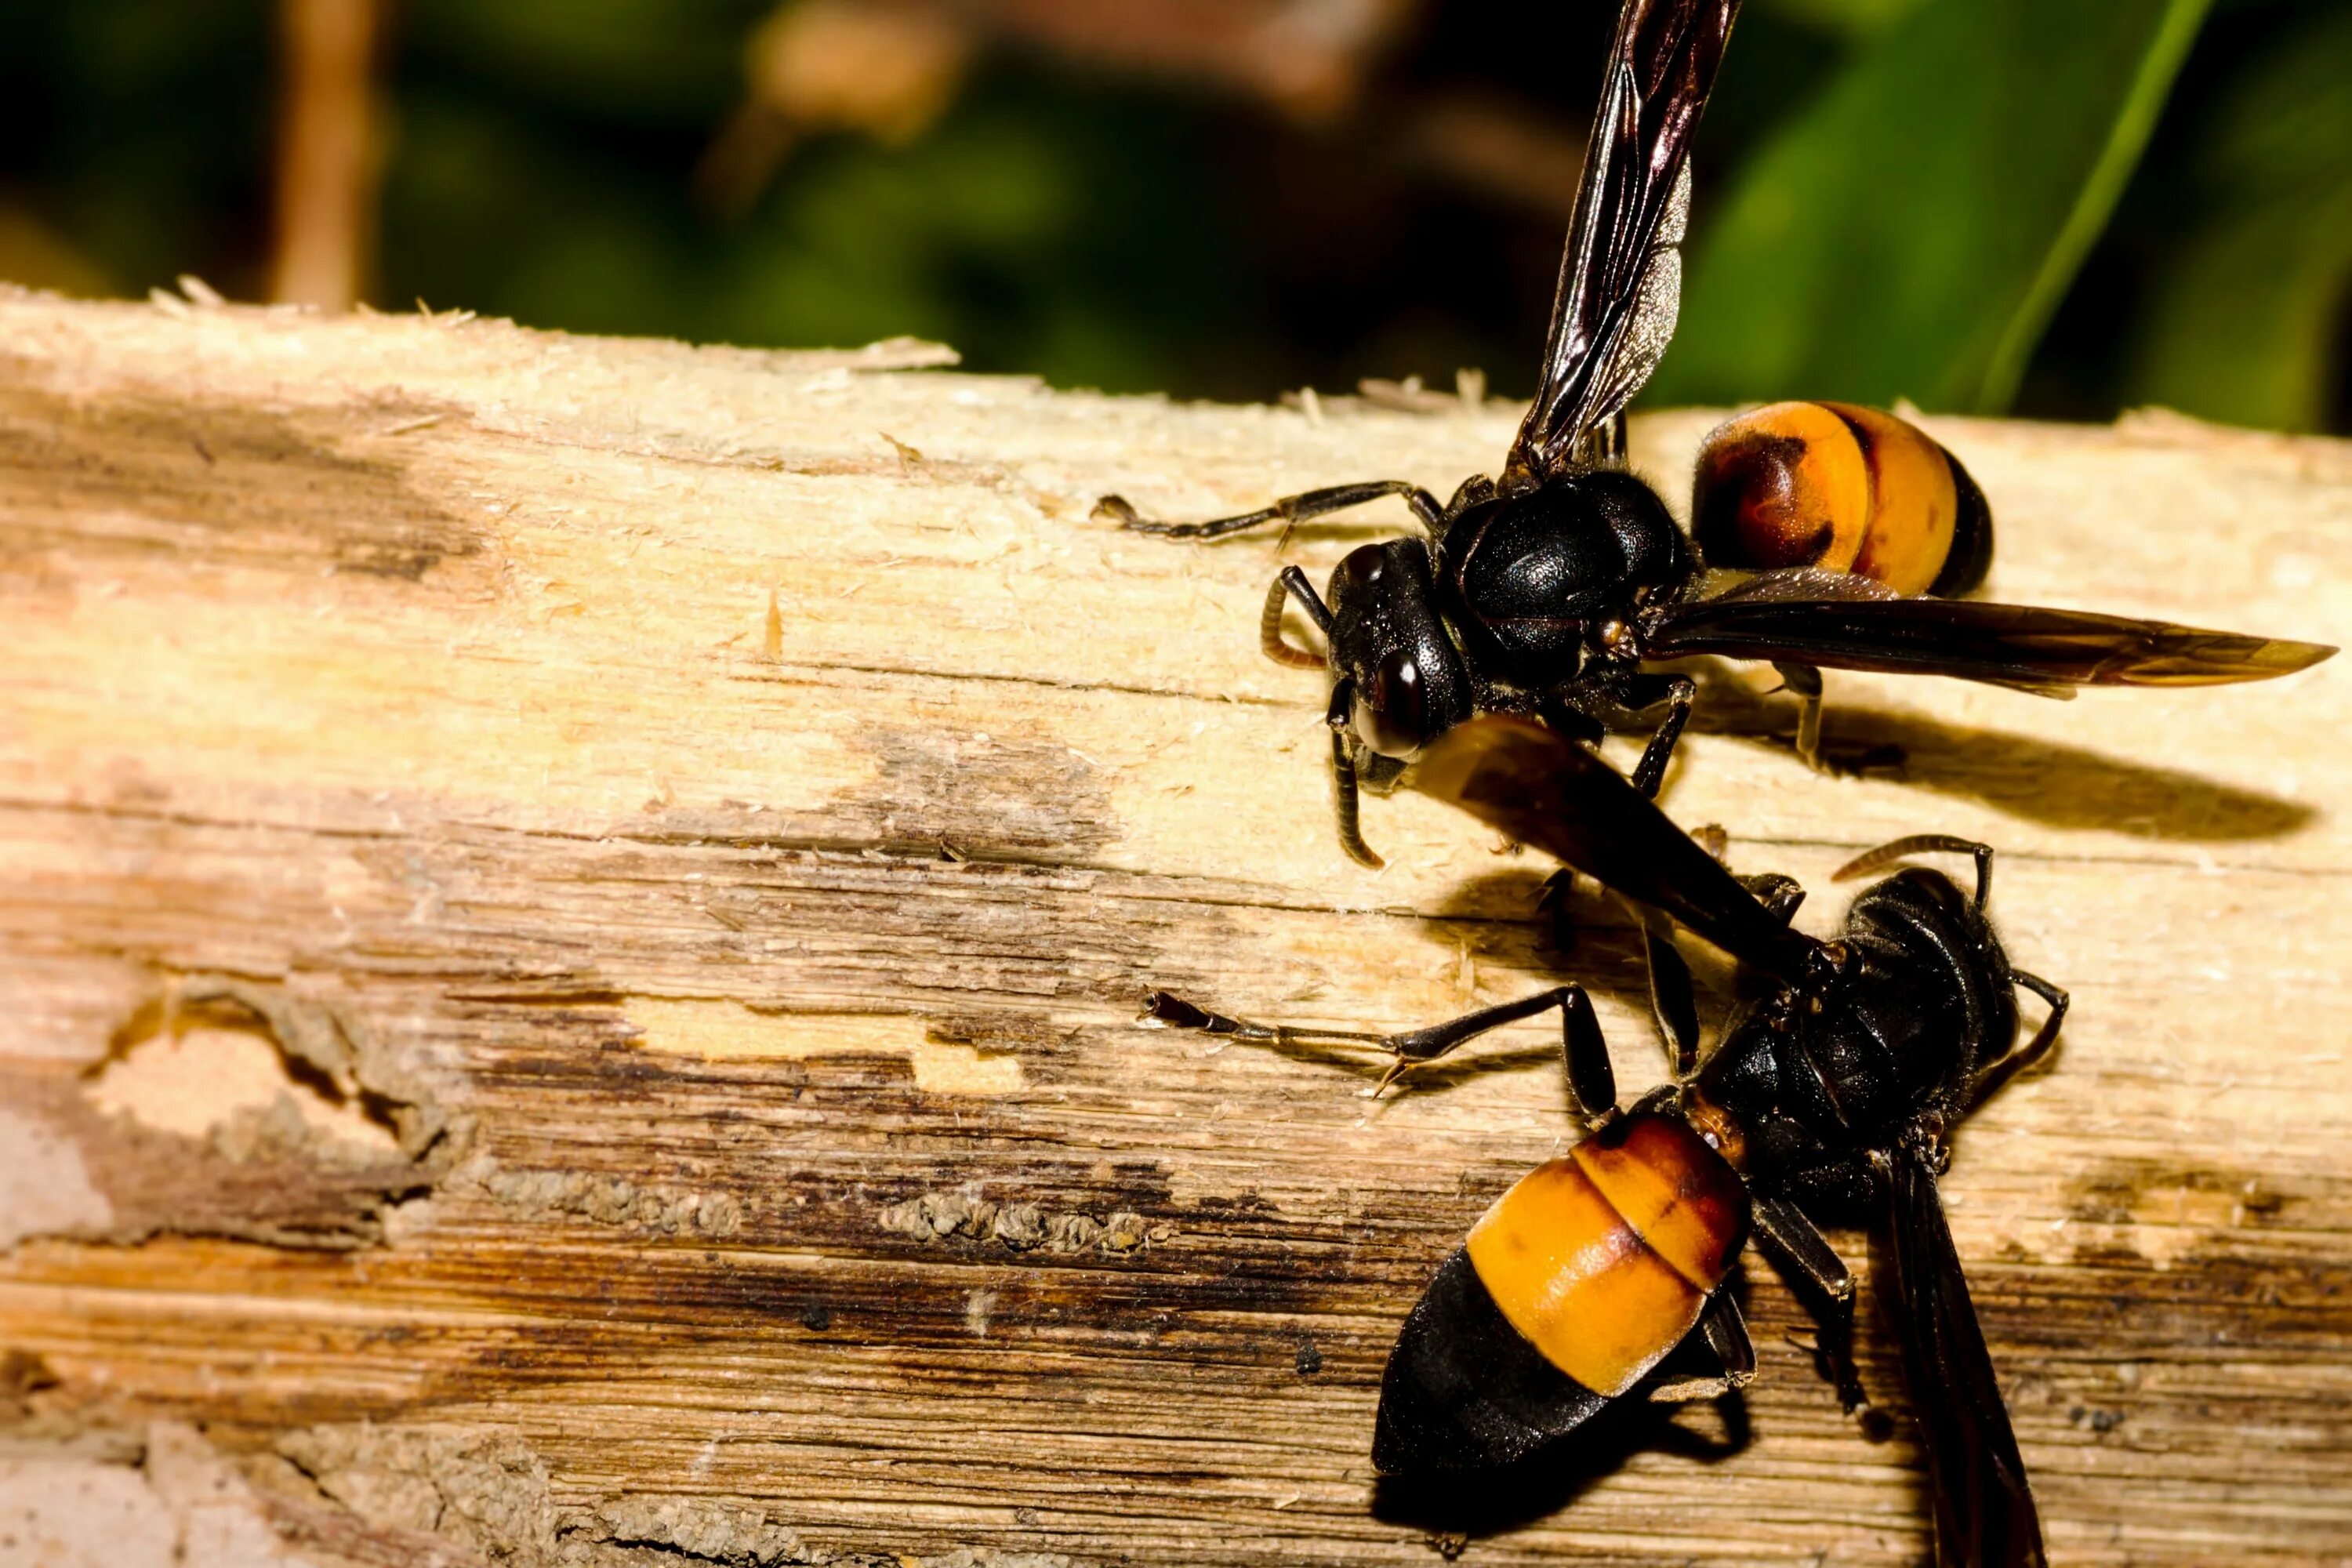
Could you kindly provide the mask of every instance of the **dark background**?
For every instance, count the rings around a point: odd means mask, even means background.
[[[347,3],[372,11],[369,184],[351,289],[383,309],[466,307],[540,326],[779,345],[841,344],[906,332],[954,343],[973,369],[1039,373],[1055,384],[1232,398],[1483,366],[1497,393],[1528,395],[1613,4],[1423,0],[803,0],[781,11],[761,0],[0,0],[0,276],[85,294],[135,295],[190,272],[241,300],[272,296],[289,196],[279,170],[302,5]],[[1748,0],[1702,134],[1684,327],[1650,402],[1811,395],[2085,419],[2154,401],[2221,420],[2292,429],[2352,429],[2352,4],[2331,0]],[[894,89],[907,37],[950,62]],[[755,89],[752,66],[792,52],[801,85]],[[839,39],[882,39],[882,68]]]

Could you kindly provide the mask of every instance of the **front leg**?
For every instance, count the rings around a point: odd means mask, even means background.
[[[1665,718],[1654,733],[1630,780],[1645,797],[1655,798],[1675,749],[1686,724],[1696,694],[1696,684],[1686,676],[1636,675],[1626,681],[1621,699],[1632,711],[1643,710],[1663,702],[1670,705]]]
[[[1573,738],[1587,738],[1583,731],[1638,729],[1642,714],[1664,703],[1669,710],[1649,741],[1629,781],[1646,797],[1654,799],[1696,698],[1696,684],[1686,676],[1646,674],[1619,664],[1591,671],[1546,700],[1540,711],[1552,727]]]
[[[1329,487],[1285,497],[1254,511],[1196,522],[1169,522],[1143,518],[1126,499],[1108,493],[1097,500],[1093,516],[1117,521],[1124,530],[1170,538],[1213,540],[1279,521],[1286,529],[1298,522],[1391,495],[1403,497],[1423,526],[1433,534],[1442,531],[1444,512],[1429,491],[1407,480],[1381,480]]]

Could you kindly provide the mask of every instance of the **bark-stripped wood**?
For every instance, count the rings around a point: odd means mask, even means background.
[[[1546,867],[1417,798],[1367,803],[1381,876],[1347,863],[1329,829],[1319,679],[1258,656],[1255,619],[1276,541],[1186,548],[1120,534],[1088,510],[1108,489],[1157,514],[1203,515],[1313,484],[1402,473],[1441,489],[1499,459],[1520,410],[1184,407],[950,373],[920,344],[796,355],[565,338],[473,321],[63,302],[0,294],[0,1510],[46,1507],[42,1466],[148,1467],[130,1510],[189,1494],[195,1450],[281,1535],[286,1562],[1423,1564],[1466,1543],[1465,1562],[1918,1562],[1927,1537],[1911,1443],[1867,1440],[1791,1339],[1807,1320],[1769,1269],[1746,1268],[1760,1370],[1739,1418],[1641,1416],[1528,1494],[1375,1489],[1367,1456],[1381,1362],[1404,1310],[1486,1204],[1567,1136],[1556,1029],[1515,1028],[1369,1102],[1379,1064],[1344,1051],[1224,1048],[1132,1025],[1150,984],[1255,1016],[1374,1026],[1423,1021],[1570,975],[1594,988],[1630,1095],[1658,1072],[1624,917],[1589,897],[1577,950],[1558,955],[1532,906]],[[1901,772],[1819,777],[1796,763],[1769,672],[1702,667],[1713,692],[1665,795],[1681,821],[1727,825],[1735,866],[1798,874],[1820,931],[1843,902],[1826,873],[1854,848],[1930,829],[1998,845],[1995,906],[2014,957],[2075,996],[2055,1070],[2012,1086],[1958,1136],[1951,1219],[2061,1563],[2322,1562],[2352,1553],[2352,670],[2341,660],[2283,683],[2226,691],[2092,693],[2070,706],[1950,683],[1831,676],[1831,746],[1900,745]],[[2352,449],[2147,417],[2104,430],[1929,419],[1995,506],[1994,595],[2342,642],[2352,624]],[[1375,509],[1279,547],[1315,573],[1402,517]],[[1704,416],[1636,422],[1646,471],[1685,475]],[[1899,1408],[1892,1345],[1865,1331],[1865,1381]]]

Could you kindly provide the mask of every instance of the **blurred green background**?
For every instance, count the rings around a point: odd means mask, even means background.
[[[1039,373],[1055,384],[1234,398],[1482,366],[1499,394],[1528,395],[1613,2],[1530,6],[1484,0],[0,0],[0,276],[87,294],[137,294],[193,272],[236,299],[283,293],[289,189],[280,170],[304,5],[358,6],[371,26],[353,290],[383,308],[467,307],[535,325],[761,344],[844,344],[906,332],[954,343],[974,369]],[[2154,402],[2225,421],[2296,430],[2352,428],[2352,6],[2345,0],[1748,0],[1701,140],[1683,326],[1648,403],[1808,395],[2085,419]]]

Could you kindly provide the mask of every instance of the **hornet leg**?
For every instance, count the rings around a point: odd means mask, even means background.
[[[1735,876],[1735,879],[1746,889],[1781,923],[1788,924],[1806,896],[1804,889],[1794,879],[1783,873],[1769,872]],[[1692,830],[1692,836],[1714,858],[1727,865],[1728,833],[1721,825],[1709,824]]]
[[[1855,1290],[1851,1272],[1819,1229],[1798,1205],[1783,1197],[1754,1195],[1751,1211],[1758,1231],[1783,1260],[1790,1265],[1817,1293],[1829,1301],[1851,1303]]]
[[[1580,985],[1570,984],[1481,1009],[1422,1029],[1391,1034],[1260,1024],[1210,1011],[1163,991],[1149,994],[1143,1021],[1163,1026],[1197,1029],[1234,1038],[1276,1045],[1317,1040],[1359,1042],[1391,1052],[1396,1058],[1372,1093],[1384,1089],[1413,1066],[1438,1058],[1481,1034],[1558,1006],[1562,1015],[1563,1046],[1570,1089],[1585,1119],[1598,1120],[1615,1109],[1615,1089],[1606,1044],[1590,1001]]]
[[[1597,745],[1608,732],[1601,721],[1553,694],[1539,698],[1536,704],[1537,714],[1547,726],[1569,740],[1587,745]]]
[[[1571,909],[1576,881],[1574,872],[1564,867],[1547,877],[1541,885],[1536,908],[1538,914],[1549,917],[1554,952],[1564,956],[1573,952],[1577,939]]]
[[[1654,731],[1630,778],[1644,796],[1654,798],[1680,736],[1687,721],[1696,689],[1689,677],[1634,674],[1612,678],[1597,690],[1571,691],[1566,701],[1556,695],[1539,705],[1539,712],[1550,727],[1571,738],[1596,743],[1603,731],[1636,728],[1641,715],[1663,703],[1670,705],[1665,718]]]
[[[1769,872],[1735,876],[1735,879],[1750,893],[1781,923],[1788,924],[1806,896],[1804,889],[1794,879],[1783,873]],[[1716,859],[1728,867],[1727,855],[1729,835],[1719,824],[1708,824],[1691,830],[1691,836]]]
[[[1784,874],[1769,872],[1737,878],[1784,925],[1790,921],[1806,896],[1803,888],[1793,879]]]
[[[1330,487],[1282,498],[1255,511],[1197,522],[1177,523],[1143,519],[1124,498],[1111,493],[1097,500],[1093,515],[1116,521],[1124,530],[1171,538],[1213,540],[1278,521],[1286,528],[1298,522],[1391,495],[1403,497],[1423,526],[1434,533],[1443,528],[1444,511],[1435,499],[1422,488],[1403,480],[1381,480]]]
[[[1781,676],[1785,689],[1798,694],[1801,700],[1795,745],[1799,757],[1811,768],[1822,768],[1820,753],[1823,687],[1821,671],[1811,666],[1775,662],[1775,668]]]
[[[1666,716],[1652,736],[1630,779],[1644,796],[1654,799],[1679,738],[1687,722],[1696,693],[1696,684],[1686,676],[1665,677],[1663,688],[1652,689],[1645,684],[1653,678],[1638,677],[1628,682],[1627,703],[1637,709],[1646,709],[1662,701],[1671,705]],[[1654,689],[1658,694],[1640,700]]]
[[[1791,1269],[1816,1293],[1825,1310],[1816,1315],[1822,1329],[1814,1352],[1848,1413],[1869,1408],[1852,1356],[1855,1299],[1853,1274],[1812,1221],[1796,1205],[1783,1198],[1756,1195],[1751,1209],[1758,1237],[1780,1263]]]
[[[1718,1288],[1704,1307],[1696,1330],[1722,1368],[1719,1374],[1712,1377],[1684,1377],[1663,1381],[1653,1386],[1646,1396],[1654,1403],[1686,1403],[1715,1398],[1746,1386],[1753,1378],[1756,1363],[1752,1342],[1728,1286]]]
[[[1622,898],[1619,905],[1633,916],[1643,931],[1654,1018],[1668,1057],[1672,1077],[1676,1083],[1685,1082],[1696,1070],[1697,1047],[1700,1032],[1693,979],[1688,965],[1673,939],[1672,924],[1665,916]]]

